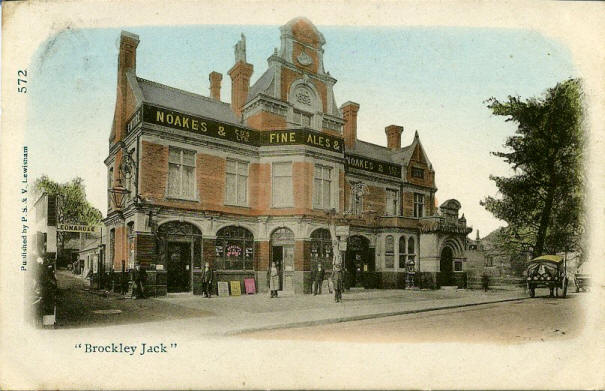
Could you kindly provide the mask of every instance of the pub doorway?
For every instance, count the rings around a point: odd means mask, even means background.
[[[202,236],[200,230],[192,224],[183,222],[169,222],[159,226],[158,230],[159,254],[159,266],[156,264],[156,270],[165,270],[166,274],[166,287],[168,293],[187,292],[192,291],[193,269],[201,270],[202,260],[201,242]]]
[[[349,236],[347,241],[346,262],[345,260],[346,269],[350,277],[350,287],[359,287],[363,286],[364,277],[367,273],[376,271],[374,262],[369,255],[369,239],[359,235]]]
[[[439,278],[440,286],[448,286],[455,285],[455,282],[453,270],[453,252],[450,247],[446,246],[442,250],[440,258],[440,269]]]
[[[283,227],[275,230],[271,236],[271,259],[275,264],[278,270],[279,276],[279,290],[282,291],[290,292],[294,291],[294,233],[288,228]]]
[[[187,242],[182,242],[170,241],[167,245],[167,263],[166,267],[167,275],[167,292],[186,292],[190,290],[191,282],[191,263],[192,253],[191,244]]]

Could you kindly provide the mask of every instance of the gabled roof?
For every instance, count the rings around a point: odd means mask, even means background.
[[[419,147],[422,154],[428,166],[428,167],[432,169],[432,164],[429,159],[420,141],[417,130],[416,131],[413,142],[409,145],[396,152],[396,156],[399,163],[401,163],[405,165],[409,165],[409,163],[417,147]]]
[[[136,83],[140,89],[142,96],[144,102],[178,110],[228,123],[238,124],[240,122],[231,109],[230,104],[197,94],[175,88],[137,77]],[[136,97],[136,87],[132,87],[134,88]]]
[[[274,77],[273,67],[268,68],[264,74],[250,87],[246,101],[246,103],[253,99],[257,95],[262,93],[271,96],[273,95],[270,90]]]
[[[360,140],[356,140],[355,148],[351,149],[347,149],[347,153],[348,152],[370,158],[386,161],[392,161],[392,152],[388,148]]]

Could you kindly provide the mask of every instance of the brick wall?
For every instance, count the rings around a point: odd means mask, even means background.
[[[256,242],[255,258],[256,256],[259,267],[255,270],[264,271],[268,270],[269,264],[269,256],[270,258],[269,250],[270,246],[269,241],[264,241],[260,242]]]
[[[272,130],[285,129],[287,128],[286,121],[285,117],[269,112],[261,111],[251,116],[246,119],[246,123],[249,127],[260,130]]]
[[[384,215],[385,211],[386,201],[386,192],[385,188],[376,186],[368,186],[368,192],[364,196],[363,201],[363,205],[364,211],[371,210],[375,211],[379,216]]]
[[[168,164],[168,147],[161,145],[148,142],[142,140],[140,160],[140,173],[141,177],[140,184],[140,194],[145,198],[150,198],[154,200],[159,200],[164,198],[166,191]]]

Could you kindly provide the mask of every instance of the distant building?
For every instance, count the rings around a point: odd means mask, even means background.
[[[246,62],[245,36],[235,46],[235,63],[228,73],[231,79],[231,104],[221,101],[221,73],[210,72],[210,97],[206,97],[137,77],[136,68],[137,35],[125,32],[121,34],[118,65],[116,106],[106,161],[109,202],[105,224],[108,231],[108,262],[117,271],[128,271],[140,263],[152,271],[156,292],[201,292],[200,274],[205,261],[216,269],[218,281],[254,280],[258,289],[265,290],[267,270],[272,261],[280,271],[280,290],[301,293],[310,291],[312,267],[321,261],[329,275],[335,248],[343,254],[349,285],[388,288],[403,287],[409,271],[421,286],[465,285],[466,237],[472,229],[467,226],[458,201],[451,199],[436,207],[435,171],[416,131],[411,145],[401,146],[402,125],[385,126],[386,147],[357,140],[358,104],[350,101],[338,106],[333,90],[336,80],[323,67],[325,37],[305,18],[295,18],[280,28],[281,48],[270,54],[266,71],[250,86],[254,66]]]

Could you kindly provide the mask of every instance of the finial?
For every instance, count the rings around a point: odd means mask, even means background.
[[[418,138],[419,138],[418,132],[419,131],[415,130],[415,136],[413,137]]]
[[[246,45],[245,36],[242,32],[241,35],[241,40],[238,41],[235,46],[235,62],[242,62],[246,63]]]

